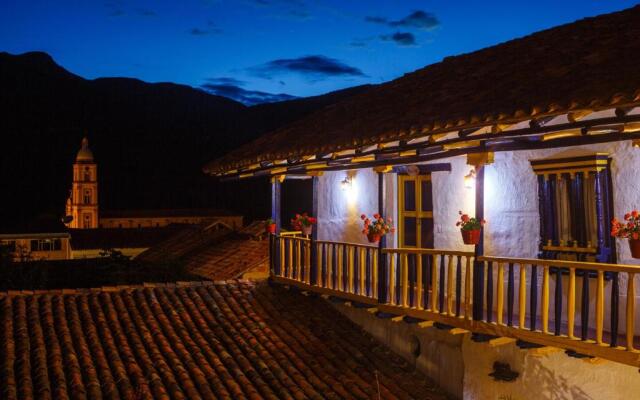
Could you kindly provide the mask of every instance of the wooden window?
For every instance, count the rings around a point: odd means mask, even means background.
[[[398,220],[399,238],[400,247],[433,248],[433,209],[431,175],[426,173],[425,175],[399,175],[399,200],[398,204],[399,216]]]
[[[570,158],[537,160],[530,161],[538,179],[538,185],[540,220],[540,257],[544,258],[588,261],[615,262],[614,242],[608,234],[612,211],[611,188],[609,174],[609,157],[605,154],[594,154],[594,155]]]

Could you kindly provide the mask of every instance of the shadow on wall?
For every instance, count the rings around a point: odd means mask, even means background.
[[[541,398],[546,398],[552,400],[562,400],[566,399],[581,400],[596,400],[574,384],[569,383],[565,377],[558,375],[548,368],[543,365],[542,359],[537,359],[529,356],[528,362],[531,363],[531,369],[527,368],[527,372],[536,377],[528,382],[527,386],[532,386],[525,389],[525,393],[534,393]]]

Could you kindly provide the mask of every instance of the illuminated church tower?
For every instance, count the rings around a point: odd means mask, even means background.
[[[67,200],[66,209],[67,221],[70,220],[66,225],[70,228],[87,229],[98,228],[98,197],[97,166],[94,160],[93,155],[89,147],[88,139],[85,137],[82,141],[82,145],[77,154],[75,163],[73,165],[73,182],[69,197]]]

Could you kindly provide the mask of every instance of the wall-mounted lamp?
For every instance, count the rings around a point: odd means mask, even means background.
[[[468,174],[464,176],[464,184],[465,188],[469,189],[473,189],[475,185],[476,172],[474,168],[470,170]]]
[[[341,182],[341,189],[344,191],[350,190],[352,187],[352,177],[347,175]]]

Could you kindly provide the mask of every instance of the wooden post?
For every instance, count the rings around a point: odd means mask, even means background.
[[[310,253],[311,251],[310,259],[311,263],[310,268],[310,275],[307,279],[311,285],[317,285],[319,280],[319,271],[321,271],[322,265],[317,264],[317,249],[316,242],[318,238],[318,232],[319,226],[315,226],[317,228],[312,230],[310,246]],[[318,195],[319,177],[313,175],[312,180],[312,215],[317,218],[318,214]]]
[[[280,220],[281,194],[281,184],[277,176],[276,177],[271,178],[271,218],[276,224],[276,235],[280,233],[281,224]],[[275,276],[281,276],[284,266],[281,251],[283,247],[277,244],[274,237],[274,246],[271,248],[274,249],[274,253],[272,257],[274,261],[273,269]],[[281,238],[279,243],[284,243]]]
[[[481,228],[481,231],[479,243],[475,246],[474,255],[473,294],[473,320],[482,320],[484,304],[484,263],[476,260],[483,255],[484,233],[484,228]],[[475,195],[475,217],[480,220],[484,219],[484,177],[485,173],[484,169],[484,165],[477,165],[476,170]]]
[[[386,247],[386,238],[383,234],[379,242],[377,258],[377,282],[378,280],[377,295],[378,303],[387,303],[388,285],[389,280],[387,272],[387,256],[380,251]],[[378,213],[384,217],[384,172],[378,172]]]

